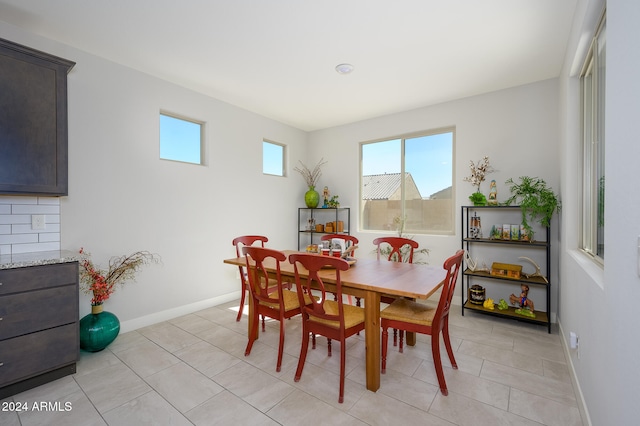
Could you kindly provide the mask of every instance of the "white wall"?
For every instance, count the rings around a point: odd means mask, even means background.
[[[558,193],[560,188],[560,163],[557,155],[553,155],[560,142],[558,134],[558,81],[554,79],[533,84],[464,99],[311,133],[309,139],[309,157],[316,159],[323,157],[328,161],[319,186],[328,185],[333,194],[339,194],[342,205],[352,207],[352,233],[359,238],[361,248],[371,247],[371,241],[382,233],[358,231],[358,218],[359,146],[360,142],[450,126],[456,126],[455,157],[455,236],[416,235],[415,239],[430,251],[428,262],[432,265],[440,265],[460,247],[460,205],[470,205],[468,197],[474,190],[473,186],[462,179],[470,174],[469,160],[476,162],[487,155],[496,171],[488,176],[481,189],[488,194],[490,179],[496,179],[499,202],[509,198],[509,190],[504,181],[524,175],[542,177]],[[558,277],[558,218],[554,217],[552,225],[552,263],[551,312],[554,321],[557,308]],[[543,306],[543,300],[538,299],[536,306]],[[460,296],[454,298],[454,303],[460,303]],[[462,287],[460,284],[456,290],[459,296]],[[368,254],[365,248],[359,255]],[[484,259],[489,263],[495,259]]]
[[[262,175],[262,139],[266,138],[287,145],[290,165],[306,159],[307,136],[304,132],[66,46],[24,32],[0,21],[0,37],[66,58],[77,63],[69,75],[69,196],[60,199],[61,248],[72,250],[82,247],[91,252],[96,263],[106,266],[109,257],[146,249],[162,256],[163,266],[148,266],[138,276],[137,283],[129,283],[117,291],[105,305],[105,309],[118,314],[124,331],[237,297],[239,293],[238,269],[222,263],[222,259],[235,256],[231,241],[235,236],[253,233],[268,235],[272,247],[290,248],[296,245],[297,214],[305,189],[303,180],[298,176],[281,178]],[[206,167],[159,160],[159,113],[161,109],[181,114],[206,122],[207,146]],[[81,297],[81,316],[89,312],[89,298]]]
[[[563,146],[561,151],[562,163],[563,224],[561,236],[561,285],[559,319],[566,342],[571,330],[580,336],[580,354],[575,350],[570,351],[570,360],[586,403],[592,425],[636,425],[640,414],[640,371],[637,360],[640,349],[640,334],[637,318],[640,281],[638,274],[638,250],[640,194],[637,188],[640,145],[637,140],[637,123],[640,110],[640,84],[638,78],[640,63],[640,3],[620,0],[608,0],[607,5],[606,133],[605,270],[596,266],[577,250],[580,238],[579,226],[580,180],[580,125],[578,72],[604,4],[603,0],[584,0],[579,2],[562,78],[561,90]]]

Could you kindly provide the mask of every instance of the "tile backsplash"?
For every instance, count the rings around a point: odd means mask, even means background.
[[[32,252],[60,250],[60,199],[56,197],[0,196],[0,255],[7,255]],[[32,215],[44,215],[45,221],[44,229],[36,230],[32,229]]]

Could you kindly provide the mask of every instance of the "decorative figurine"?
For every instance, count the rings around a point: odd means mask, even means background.
[[[328,205],[330,194],[330,192],[327,186],[325,186],[323,190],[323,195],[324,203],[322,207],[324,208],[328,208],[329,207]]]
[[[525,316],[535,318],[534,308],[534,304],[532,300],[528,298],[529,285],[523,284],[521,286],[521,292],[519,297],[512,293],[509,298],[512,305],[518,305],[521,307],[515,310],[515,313]]]
[[[483,262],[482,267],[478,267],[478,259],[472,260],[469,255],[468,251],[465,250],[464,258],[465,262],[467,265],[468,269],[472,272],[483,272],[490,273],[490,271],[486,264],[486,263]]]
[[[490,191],[488,201],[488,205],[496,205],[498,204],[497,197],[497,190],[496,181],[492,180],[490,184]]]

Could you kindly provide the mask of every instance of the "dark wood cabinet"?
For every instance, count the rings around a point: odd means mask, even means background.
[[[68,179],[67,175],[68,161],[67,74],[76,63],[5,40],[0,38],[0,194],[57,195],[68,195]]]
[[[75,372],[79,355],[78,262],[65,263],[0,270],[0,399],[56,379]]]

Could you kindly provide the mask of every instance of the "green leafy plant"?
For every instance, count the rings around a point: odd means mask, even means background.
[[[340,203],[338,200],[339,196],[335,195],[334,194],[327,202],[327,206],[330,208],[339,208],[340,204]]]
[[[545,181],[536,177],[520,176],[520,183],[516,183],[511,178],[504,182],[510,186],[511,197],[504,201],[506,205],[516,204],[520,205],[522,212],[522,224],[527,233],[533,238],[533,231],[530,223],[536,221],[545,227],[549,227],[551,219],[554,213],[559,212],[561,208],[561,203],[556,195],[550,187],[548,187]]]
[[[483,206],[487,205],[487,199],[486,197],[483,193],[479,192],[474,192],[468,197],[471,202],[472,202],[474,206]]]

